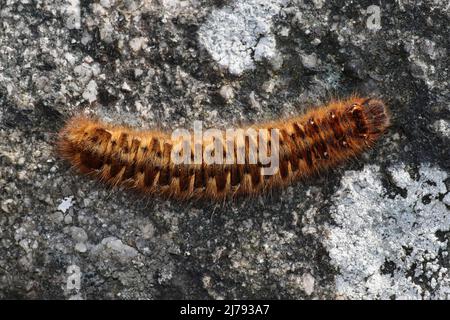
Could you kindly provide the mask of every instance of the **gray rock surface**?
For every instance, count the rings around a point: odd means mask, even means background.
[[[374,7],[371,1],[242,0],[84,1],[50,1],[0,0],[0,298],[128,299],[189,298],[213,299],[230,298],[367,298],[448,299],[450,291],[449,251],[450,219],[450,162],[449,7],[446,1],[394,1]],[[384,98],[392,112],[392,128],[373,150],[333,171],[266,196],[220,204],[184,203],[145,198],[117,190],[110,190],[86,178],[74,175],[54,153],[55,134],[69,116],[82,112],[98,115],[103,119],[144,128],[158,127],[168,129],[191,126],[195,119],[213,127],[272,119],[296,114],[333,97],[343,97],[356,93]]]

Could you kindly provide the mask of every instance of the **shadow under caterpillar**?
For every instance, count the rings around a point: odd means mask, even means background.
[[[275,175],[263,175],[261,170],[265,167],[262,163],[249,161],[249,138],[243,141],[233,140],[233,146],[227,148],[227,141],[219,141],[227,152],[231,152],[235,157],[240,143],[245,155],[245,161],[220,164],[206,162],[203,158],[199,163],[179,164],[172,161],[172,151],[176,143],[169,133],[158,131],[138,131],[129,127],[112,125],[84,116],[75,116],[68,121],[58,135],[57,148],[60,155],[67,160],[81,173],[92,176],[108,184],[138,190],[145,193],[180,199],[203,198],[218,200],[237,195],[249,195],[261,193],[275,187],[282,187],[302,178],[308,177],[337,165],[348,159],[356,156],[372,146],[385,131],[389,125],[389,112],[381,100],[352,97],[346,100],[334,101],[325,106],[314,108],[302,115],[282,120],[252,125],[256,129],[278,129],[279,135],[278,157],[279,165]],[[201,140],[201,150],[205,150],[214,140]],[[193,155],[195,147],[194,142],[189,140],[188,147]]]

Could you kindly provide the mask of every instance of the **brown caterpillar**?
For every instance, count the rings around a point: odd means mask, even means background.
[[[191,140],[184,140],[193,160],[196,148],[200,148],[203,153],[213,143],[222,144],[224,156],[227,151],[234,156],[233,162],[226,164],[207,163],[203,158],[199,163],[177,164],[172,159],[174,146],[181,141],[176,141],[167,133],[159,131],[139,131],[123,126],[116,126],[82,116],[76,116],[70,119],[59,133],[57,147],[61,156],[69,161],[79,172],[93,176],[111,185],[135,189],[148,194],[153,194],[180,199],[197,198],[223,199],[230,196],[258,194],[271,188],[284,186],[298,179],[308,177],[334,166],[361,153],[372,146],[389,125],[389,115],[385,104],[381,100],[352,97],[346,100],[334,101],[325,106],[313,109],[303,115],[284,120],[254,125],[249,128],[264,129],[278,129],[279,137],[277,152],[279,162],[278,171],[272,175],[262,175],[262,169],[268,166],[258,162],[250,161],[250,146],[253,141],[247,135],[243,141],[233,137],[232,146],[219,138],[201,140],[198,146]],[[245,162],[237,162],[238,150],[244,150]],[[266,141],[270,147],[272,137],[268,137]]]

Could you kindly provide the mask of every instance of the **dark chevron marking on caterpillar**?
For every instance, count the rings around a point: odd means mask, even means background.
[[[218,200],[237,195],[249,195],[261,193],[271,188],[284,186],[302,178],[308,177],[337,165],[348,159],[353,158],[372,146],[388,127],[390,118],[385,104],[381,100],[352,97],[346,100],[332,101],[327,105],[312,109],[303,115],[288,119],[253,125],[254,129],[279,129],[279,171],[273,175],[261,175],[261,168],[265,167],[260,163],[253,164],[248,162],[248,141],[245,146],[245,163],[217,164],[208,164],[204,161],[199,164],[175,164],[171,159],[171,151],[175,142],[168,133],[157,131],[138,131],[127,127],[112,125],[83,116],[76,116],[70,119],[59,133],[57,145],[59,154],[68,161],[81,173],[92,176],[110,185],[138,190],[145,193],[180,199],[197,198],[206,198]],[[195,149],[192,142],[190,149]],[[204,141],[202,151],[206,147]],[[225,148],[226,143],[221,141]]]

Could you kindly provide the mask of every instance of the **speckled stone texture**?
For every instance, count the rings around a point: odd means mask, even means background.
[[[450,163],[449,6],[447,1],[379,1],[199,0],[132,0],[60,1],[0,0],[0,298],[92,299],[255,298],[324,299],[448,299],[450,294],[449,245],[450,227]],[[190,128],[195,120],[202,120],[205,126],[218,128],[294,115],[334,97],[344,97],[355,92],[384,99],[392,111],[392,128],[371,151],[333,171],[266,196],[220,204],[171,202],[109,189],[74,173],[54,154],[55,134],[69,116],[82,112],[94,114],[106,120],[146,128]]]

